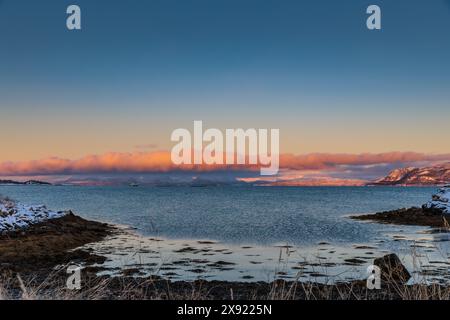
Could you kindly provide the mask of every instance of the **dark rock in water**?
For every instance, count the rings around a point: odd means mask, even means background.
[[[346,265],[360,265],[365,263],[366,261],[356,258],[353,258],[349,259],[345,259],[344,261]]]
[[[138,268],[130,268],[128,269],[124,269],[122,272],[123,276],[131,276],[143,274],[142,273]]]
[[[399,258],[396,254],[389,254],[382,257],[378,258],[374,260],[374,265],[379,267],[381,271],[381,277],[382,281],[400,283],[404,284],[412,277],[407,269],[401,262]]]

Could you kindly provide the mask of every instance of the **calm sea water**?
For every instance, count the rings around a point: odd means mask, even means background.
[[[135,227],[139,233],[148,236],[159,236],[175,239],[210,239],[232,244],[250,244],[269,245],[277,243],[287,243],[295,245],[306,245],[324,241],[338,244],[343,243],[367,243],[380,236],[380,232],[387,230],[385,225],[353,221],[345,216],[353,214],[367,213],[413,206],[419,206],[429,200],[436,188],[392,187],[198,187],[89,187],[67,186],[0,186],[0,194],[7,196],[28,204],[44,204],[51,209],[60,210],[70,209],[83,217]]]

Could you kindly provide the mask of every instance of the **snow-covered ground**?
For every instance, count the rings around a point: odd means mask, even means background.
[[[33,224],[45,221],[47,220],[62,217],[68,213],[64,211],[58,211],[58,212],[49,210],[43,205],[35,205],[29,206],[6,199],[0,199],[0,233],[7,231],[13,231],[26,228]]]
[[[450,214],[450,185],[449,185],[440,189],[437,193],[432,196],[432,200],[428,202],[424,205],[425,208],[434,209],[438,209],[442,211],[443,213]]]

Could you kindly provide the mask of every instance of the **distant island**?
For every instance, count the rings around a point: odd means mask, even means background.
[[[18,181],[10,180],[0,180],[0,185],[52,185],[51,183],[35,180],[30,180],[22,182]]]

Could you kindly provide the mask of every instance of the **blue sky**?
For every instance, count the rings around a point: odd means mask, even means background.
[[[330,1],[215,0],[107,1],[43,1],[3,0],[0,4],[0,100],[2,143],[11,151],[0,160],[20,161],[52,156],[75,158],[88,154],[116,151],[133,151],[136,145],[155,144],[164,150],[170,147],[170,132],[175,128],[192,126],[192,121],[199,118],[214,128],[247,127],[281,128],[281,151],[296,153],[319,152],[383,152],[391,151],[450,152],[450,145],[438,140],[449,135],[450,61],[450,5],[448,0],[422,1]],[[69,31],[65,28],[66,6],[77,3],[82,9],[82,31]],[[369,4],[378,4],[382,10],[382,31],[367,31],[365,10]]]

